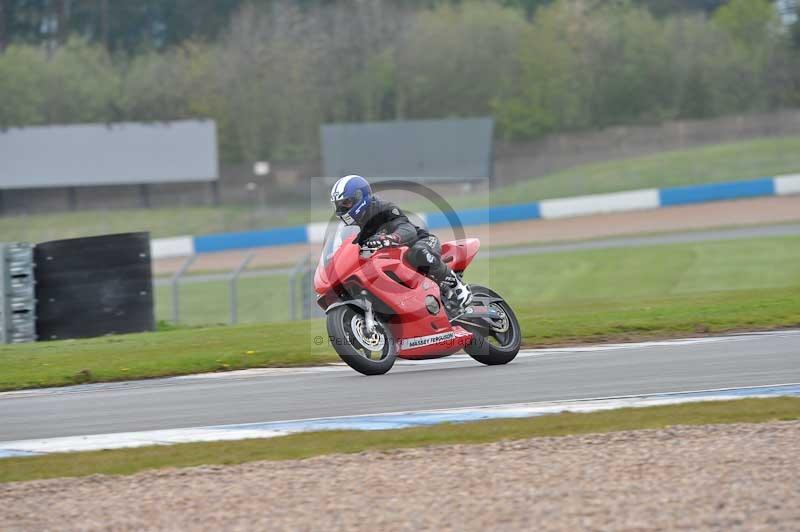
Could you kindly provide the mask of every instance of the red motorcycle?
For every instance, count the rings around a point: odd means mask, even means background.
[[[361,248],[356,241],[359,228],[340,224],[326,239],[314,279],[314,286],[320,307],[326,311],[329,341],[342,360],[355,370],[366,375],[384,374],[392,367],[396,359],[427,359],[448,356],[462,349],[478,362],[488,365],[506,364],[515,358],[520,348],[521,334],[519,323],[512,309],[500,295],[485,286],[470,285],[474,300],[468,308],[460,308],[443,299],[437,284],[418,272],[404,261],[407,246],[377,249]],[[477,254],[480,244],[478,239],[468,238],[442,243],[442,259],[460,276]]]

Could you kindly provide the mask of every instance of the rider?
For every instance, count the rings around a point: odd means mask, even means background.
[[[472,294],[468,286],[441,260],[441,246],[438,238],[425,230],[412,224],[407,217],[397,206],[374,195],[368,182],[363,177],[356,175],[349,175],[337,180],[331,191],[331,200],[334,204],[335,213],[346,225],[358,225],[361,229],[357,242],[361,246],[376,249],[385,247],[407,245],[409,249],[405,256],[407,261],[421,273],[435,281],[440,287],[442,295],[462,307],[466,307],[471,303]]]

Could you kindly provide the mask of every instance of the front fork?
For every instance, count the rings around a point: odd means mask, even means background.
[[[365,313],[365,318],[364,316],[366,333],[370,335],[374,333],[376,324],[375,322],[373,309],[371,301],[368,299],[366,290],[362,290],[361,294],[363,297]]]

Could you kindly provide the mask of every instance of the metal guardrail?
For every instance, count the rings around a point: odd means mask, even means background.
[[[288,299],[277,300],[268,293],[265,299],[270,300],[281,306],[288,302],[288,312],[277,318],[293,320],[307,319],[324,315],[316,305],[313,289],[313,275],[316,264],[316,253],[308,253],[292,267],[254,270],[246,270],[254,255],[251,251],[233,271],[209,274],[185,275],[195,258],[189,257],[178,272],[171,278],[156,279],[153,284],[164,286],[172,285],[173,322],[177,323],[179,319],[177,285],[211,282],[229,282],[230,300],[230,323],[237,323],[240,318],[238,284],[240,280],[248,278],[285,277],[288,282]],[[525,255],[626,247],[648,245],[670,244],[776,236],[800,235],[800,223],[779,225],[695,231],[649,235],[644,236],[638,235],[573,242],[545,243],[488,248],[481,251],[476,260],[480,261]]]
[[[238,287],[240,279],[290,275],[295,268],[281,268],[247,271],[248,266],[256,255],[257,250],[251,250],[239,264],[231,271],[217,273],[192,275],[188,273],[191,267],[200,255],[194,254],[187,257],[176,272],[170,278],[158,278],[153,281],[154,286],[169,286],[171,295],[171,322],[176,325],[180,323],[181,317],[181,304],[180,289],[182,285],[218,282],[224,282],[228,283],[229,321],[233,325],[239,322],[239,296]]]
[[[181,285],[200,283],[225,281],[230,280],[231,272],[222,272],[220,273],[196,274],[182,276],[180,281]],[[241,279],[258,278],[276,276],[286,276],[290,274],[293,268],[272,268],[268,269],[248,270],[242,272],[239,278]],[[155,286],[167,286],[172,284],[172,277],[162,277],[160,278],[155,278],[153,282]]]
[[[234,324],[238,323],[240,318],[238,284],[241,279],[286,276],[288,280],[288,320],[295,320],[318,316],[312,286],[312,277],[316,264],[315,253],[308,253],[291,268],[278,268],[247,271],[247,267],[255,256],[256,251],[252,250],[232,271],[207,274],[188,274],[189,270],[199,255],[195,254],[187,257],[178,270],[170,278],[154,279],[154,286],[170,286],[171,296],[172,324],[179,324],[181,315],[180,285],[222,282],[228,283],[229,301],[229,323]]]

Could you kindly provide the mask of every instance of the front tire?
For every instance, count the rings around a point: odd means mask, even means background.
[[[519,351],[522,337],[519,323],[512,309],[504,299],[503,301],[490,303],[491,306],[505,314],[506,319],[494,329],[487,329],[475,326],[465,326],[473,335],[473,340],[463,349],[475,360],[486,365],[500,365],[507,364],[515,358]],[[501,298],[501,296],[489,288],[479,285],[469,285],[474,296],[486,296],[496,298]]]
[[[357,307],[345,305],[331,310],[327,315],[327,330],[335,351],[344,362],[353,369],[365,375],[379,375],[388,372],[396,361],[397,349],[395,340],[388,326],[382,322],[376,319],[375,330],[371,336],[365,332],[364,312]]]

